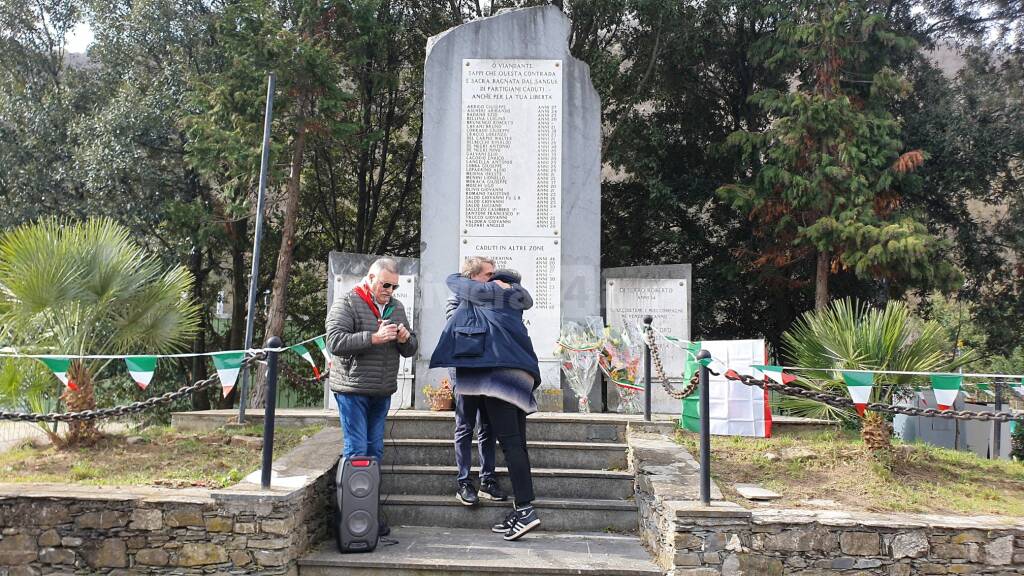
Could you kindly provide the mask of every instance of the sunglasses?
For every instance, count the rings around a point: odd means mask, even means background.
[[[386,282],[382,282],[381,285],[383,289],[397,289],[399,285],[396,283],[394,284]]]

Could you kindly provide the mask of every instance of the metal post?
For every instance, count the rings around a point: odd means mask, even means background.
[[[699,401],[700,421],[700,497],[703,505],[710,506],[711,496],[710,463],[711,463],[710,450],[709,399],[709,368],[701,361],[712,357],[708,351],[703,349],[698,352],[697,358],[699,365],[699,389],[700,397]]]
[[[645,316],[643,320],[644,324],[644,354],[643,359],[644,381],[645,398],[644,411],[644,417],[645,421],[651,421],[651,398],[652,394],[651,361],[651,351],[649,343],[649,338],[651,338],[653,317],[649,316]]]
[[[263,136],[261,165],[258,189],[254,243],[248,295],[248,307],[244,347],[246,351],[251,348],[253,339],[257,286],[258,280],[260,253],[260,247],[262,235],[264,206],[270,147],[270,136],[272,120],[273,100],[276,79],[274,73],[270,73],[268,77],[268,83]],[[242,370],[239,392],[239,405],[238,424],[244,423],[248,391],[249,369]]]
[[[278,336],[272,336],[266,343],[267,348],[272,349],[267,352],[267,374],[264,416],[264,431],[261,476],[261,485],[263,489],[269,489],[271,482],[271,477],[277,394],[278,366],[278,353],[275,349],[283,348],[283,342]]]
[[[992,459],[1000,459],[1001,443],[1001,423],[998,419],[993,422],[994,432]],[[1002,411],[1002,398],[1003,382],[999,381],[995,381],[994,385],[995,399],[995,413],[997,414]]]

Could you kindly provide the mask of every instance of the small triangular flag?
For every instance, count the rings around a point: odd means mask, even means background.
[[[728,366],[721,361],[713,357],[709,359],[704,359],[699,362],[710,369],[710,371],[720,375],[725,373],[728,369]]]
[[[68,372],[70,365],[70,359],[62,357],[39,358],[56,376],[64,385],[73,391],[77,391],[79,387],[68,377]]]
[[[332,356],[328,353],[324,337],[320,336],[322,337],[317,337],[314,341],[318,348],[325,358],[325,368],[330,370],[332,363]]]
[[[289,346],[289,349],[298,354],[308,362],[312,367],[312,369],[316,378],[320,378],[320,372],[311,354],[307,348],[300,344]]]
[[[785,373],[781,366],[767,365],[754,365],[753,368],[762,372],[766,376],[772,380],[783,385],[788,385],[797,379],[794,375]]]
[[[939,410],[947,410],[954,405],[959,393],[962,383],[963,377],[959,375],[945,375],[933,374],[930,377],[937,404]]]
[[[869,372],[852,372],[842,371],[842,376],[848,388],[849,393],[859,414],[863,416],[866,408],[866,404],[869,403],[873,386],[873,378],[874,374]]]
[[[212,356],[216,371],[222,384],[222,393],[225,398],[234,386],[238,376],[244,356],[244,352],[227,352],[215,354]]]
[[[155,372],[158,357],[154,356],[135,356],[125,358],[125,362],[130,375],[140,388],[145,390],[151,381]]]

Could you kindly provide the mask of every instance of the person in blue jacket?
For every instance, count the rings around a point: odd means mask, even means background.
[[[503,533],[505,540],[516,540],[541,524],[532,503],[535,498],[526,439],[526,415],[538,411],[534,392],[541,382],[538,361],[526,327],[522,320],[523,312],[533,306],[532,296],[520,283],[521,277],[512,270],[498,270],[489,282],[478,282],[459,274],[451,274],[445,282],[459,302],[454,314],[447,324],[431,357],[430,367],[455,367],[458,394],[481,397],[485,416],[502,449],[509,472],[514,498],[514,508],[503,520],[492,527],[493,532]]]

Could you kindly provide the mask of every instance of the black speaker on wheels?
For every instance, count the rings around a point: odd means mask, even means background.
[[[378,543],[379,529],[378,509],[380,477],[379,463],[375,458],[358,456],[347,459],[343,457],[339,462],[336,478],[336,516],[335,520],[336,538],[339,551],[343,553],[373,551]]]

